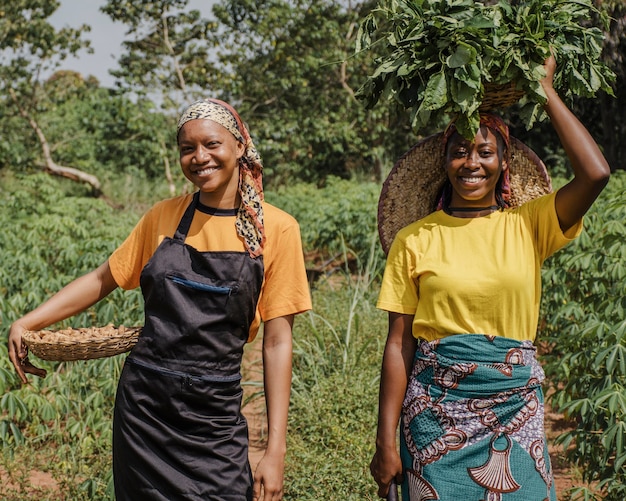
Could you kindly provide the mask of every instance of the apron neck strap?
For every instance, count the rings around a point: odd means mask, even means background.
[[[174,236],[174,240],[178,240],[184,242],[189,231],[193,218],[199,199],[199,192],[195,192],[192,199],[180,221]]]

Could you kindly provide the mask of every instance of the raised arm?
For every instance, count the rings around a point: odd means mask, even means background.
[[[558,95],[553,86],[553,78],[556,65],[555,59],[552,55],[546,62],[545,67],[547,74],[541,83],[548,99],[545,109],[569,159],[574,172],[574,178],[557,192],[556,203],[556,210],[561,229],[565,232],[577,223],[586,213],[608,182],[610,175],[610,167],[595,141],[585,127],[568,108]]]
[[[32,365],[27,358],[27,349],[22,340],[22,333],[28,330],[33,331],[40,330],[83,311],[103,298],[116,289],[117,285],[113,278],[108,260],[96,269],[74,280],[41,305],[16,321],[11,325],[8,342],[8,348],[9,356],[22,382],[27,383],[25,373],[30,373],[41,377],[45,376],[46,372]]]

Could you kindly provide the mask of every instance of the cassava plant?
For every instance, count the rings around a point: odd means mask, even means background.
[[[546,342],[549,348],[544,358],[546,374],[551,387],[551,404],[566,416],[574,427],[556,439],[564,446],[570,460],[581,469],[583,480],[594,487],[578,487],[573,492],[574,499],[602,499],[606,501],[623,501],[626,497],[626,320],[626,244],[623,237],[626,232],[626,177],[620,172],[613,175],[610,183],[585,219],[585,229],[577,240],[550,258],[545,267],[542,307],[543,326],[539,340]]]
[[[545,74],[542,65],[552,50],[556,58],[555,88],[567,99],[576,96],[592,97],[601,90],[613,95],[610,84],[616,77],[600,59],[603,36],[601,28],[590,24],[591,14],[595,13],[604,29],[608,24],[607,16],[594,8],[590,0],[554,0],[498,1],[487,4],[470,0],[381,0],[377,8],[364,18],[360,26],[357,51],[372,50],[379,55],[374,69],[357,94],[370,108],[380,101],[393,101],[410,112],[412,126],[416,132],[448,115],[458,115],[458,130],[466,137],[474,137],[479,125],[479,110],[491,91],[490,86],[512,86],[522,94],[520,115],[528,128],[545,117],[542,106],[547,101],[539,81]]]

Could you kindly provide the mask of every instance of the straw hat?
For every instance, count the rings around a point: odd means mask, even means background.
[[[446,173],[443,168],[444,160],[444,150],[441,137],[443,133],[437,133],[418,142],[397,161],[383,184],[378,206],[378,225],[379,235],[383,250],[387,253],[396,234],[401,228],[434,212],[438,197],[446,179]],[[509,171],[511,192],[509,202],[512,208],[552,191],[551,181],[544,164],[534,152],[519,140],[510,136],[510,147]]]

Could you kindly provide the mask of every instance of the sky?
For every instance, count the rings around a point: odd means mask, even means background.
[[[60,6],[49,19],[50,23],[57,28],[69,27],[76,28],[83,24],[91,25],[91,31],[82,37],[91,41],[93,54],[89,54],[85,51],[78,52],[78,58],[69,58],[63,61],[59,69],[77,71],[85,77],[92,75],[96,77],[104,87],[113,87],[114,79],[107,71],[117,67],[116,59],[121,52],[125,33],[125,26],[120,23],[115,23],[106,15],[99,10],[101,6],[106,5],[106,0],[60,0]],[[188,6],[192,9],[200,10],[205,18],[212,17],[211,12],[212,5],[217,0],[190,0]]]

